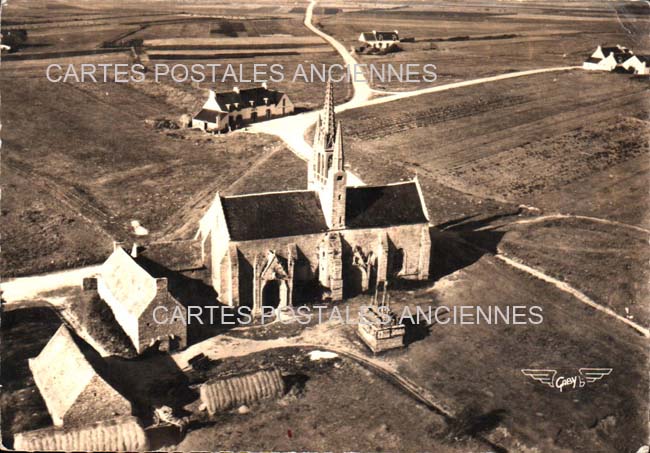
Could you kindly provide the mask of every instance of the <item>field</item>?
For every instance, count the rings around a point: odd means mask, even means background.
[[[611,7],[586,3],[547,2],[543,5],[508,2],[480,2],[470,9],[457,2],[431,3],[419,2],[394,8],[369,8],[316,18],[323,30],[335,37],[349,48],[361,45],[357,40],[361,32],[398,30],[401,38],[414,38],[415,42],[400,42],[401,52],[380,56],[358,54],[360,62],[370,64],[435,64],[438,78],[433,84],[446,83],[521,70],[551,67],[580,65],[595,48],[597,43],[624,44],[642,54],[650,49],[650,41],[644,32],[650,25],[646,12],[641,8],[626,5],[622,2]],[[372,80],[376,88],[397,91],[416,89],[433,83],[408,83],[397,80],[388,81]]]
[[[55,84],[32,78],[5,78],[3,86],[3,174],[6,178],[3,205],[3,276],[38,272],[100,261],[111,249],[111,240],[135,239],[130,221],[137,220],[153,234],[161,231],[200,191],[209,187],[210,199],[217,190],[225,190],[256,162],[275,150],[285,149],[282,143],[271,137],[259,137],[246,134],[212,137],[196,131],[155,128],[151,121],[161,117],[176,120],[181,112],[162,97],[148,93],[130,84]],[[40,103],[24,103],[38,92]]]
[[[643,416],[648,396],[645,340],[627,327],[580,304],[570,296],[540,281],[505,266],[488,255],[460,271],[438,281],[433,288],[401,296],[407,300],[450,307],[459,306],[503,307],[517,305],[542,307],[544,320],[540,325],[457,324],[433,325],[401,355],[388,359],[398,367],[399,372],[432,392],[436,399],[457,413],[470,408],[477,414],[491,414],[498,419],[498,427],[487,438],[511,451],[523,451],[534,447],[541,451],[568,452],[613,451],[635,452],[645,441],[646,424]],[[611,367],[615,371],[606,380],[576,391],[560,392],[524,376],[520,370],[526,368],[557,368],[562,375],[569,376],[586,366]]]
[[[371,180],[375,170],[372,166],[363,168],[357,162],[369,163],[376,156],[407,172],[416,173],[424,180],[430,179],[463,193],[495,202],[532,205],[546,211],[599,216],[641,225],[647,221],[647,210],[637,208],[646,204],[648,132],[647,109],[648,84],[627,75],[611,74],[592,74],[581,71],[568,71],[512,79],[390,102],[390,114],[379,114],[386,111],[386,104],[345,112],[343,118],[351,165]],[[601,198],[586,195],[593,190],[603,194]],[[436,212],[436,205],[430,203],[429,212]]]

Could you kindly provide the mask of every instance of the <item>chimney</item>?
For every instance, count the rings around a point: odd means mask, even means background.
[[[268,85],[266,81],[262,83],[262,87],[265,89],[268,89]]]
[[[137,258],[138,254],[138,245],[135,241],[132,246],[131,255],[132,258]]]
[[[234,86],[233,89],[234,92],[239,94],[240,92],[240,90],[238,86]]]
[[[263,98],[265,105],[268,105],[269,99],[268,97],[265,97]]]

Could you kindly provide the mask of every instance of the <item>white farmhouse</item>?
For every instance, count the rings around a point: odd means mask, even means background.
[[[378,32],[374,30],[371,32],[362,32],[359,37],[359,41],[368,45],[376,49],[386,49],[391,47],[391,46],[399,43],[399,34],[397,30],[390,32]]]
[[[596,50],[591,55],[582,65],[583,69],[592,70],[613,71],[618,67],[622,67],[622,64],[628,59],[633,56],[633,52],[629,49],[620,45],[609,47],[598,46]]]
[[[626,71],[631,72],[638,75],[650,75],[650,57],[642,56],[638,55],[634,55],[623,62],[622,66]]]
[[[607,57],[600,59],[593,57],[589,57],[582,65],[583,69],[589,70],[612,71],[616,68],[617,64],[616,58],[615,58],[613,53],[610,53]]]
[[[294,110],[294,106],[287,94],[276,90],[268,89],[265,82],[261,87],[240,90],[237,86],[230,92],[217,92],[210,90],[208,99],[199,112],[194,117],[192,121],[192,127],[208,131],[217,131],[222,132],[236,129],[249,124],[291,114]]]

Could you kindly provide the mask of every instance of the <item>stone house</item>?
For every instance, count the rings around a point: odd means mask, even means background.
[[[231,92],[217,92],[210,90],[208,99],[201,109],[193,118],[192,127],[208,131],[223,132],[239,128],[253,123],[283,116],[293,113],[294,106],[287,94],[276,90],[268,89],[266,83],[259,87],[239,90],[236,86]]]
[[[257,313],[265,306],[281,307],[318,296],[340,301],[344,296],[372,289],[377,283],[396,277],[421,280],[428,278],[431,247],[427,211],[417,179],[387,185],[348,187],[344,161],[344,150],[341,126],[335,122],[332,88],[328,83],[325,105],[316,125],[313,154],[308,166],[308,189],[234,196],[222,196],[218,194],[202,219],[196,237],[201,241],[204,264],[210,270],[212,283],[222,303],[232,306],[247,306]]]
[[[119,416],[131,415],[132,411],[131,403],[105,380],[101,376],[80,350],[68,329],[62,325],[42,350],[38,356],[29,360],[29,366],[37,386],[51,416],[54,426],[59,427],[77,427]]]
[[[100,273],[96,276],[94,284],[84,283],[88,287],[95,287],[99,295],[111,309],[117,321],[131,340],[137,352],[141,353],[151,347],[158,346],[162,351],[186,347],[187,340],[186,308],[170,294],[168,287],[168,279],[164,277],[156,277],[139,262],[137,257],[131,256],[117,243],[114,251],[101,267]],[[163,323],[155,322],[155,314],[157,319],[167,321]]]
[[[359,41],[367,45],[376,49],[387,49],[394,45],[398,44],[400,42],[399,38],[399,34],[397,30],[389,32],[378,32],[374,30],[371,32],[362,32],[359,37]]]

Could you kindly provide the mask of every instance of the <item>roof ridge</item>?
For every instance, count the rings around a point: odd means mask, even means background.
[[[240,198],[256,196],[275,195],[279,194],[300,193],[309,192],[318,193],[314,190],[308,189],[298,189],[296,190],[275,191],[265,192],[259,192],[247,194],[242,194],[223,196],[224,199]]]

